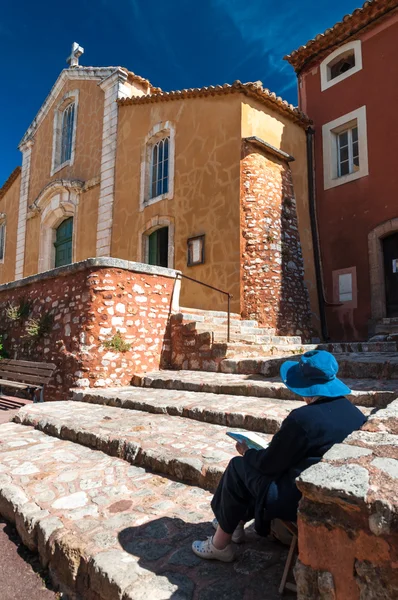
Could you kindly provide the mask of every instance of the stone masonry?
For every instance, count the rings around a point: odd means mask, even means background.
[[[88,259],[88,260],[0,286],[0,312],[4,345],[11,358],[55,363],[57,367],[53,379],[46,389],[46,399],[57,400],[69,398],[71,387],[100,387],[112,385],[128,385],[134,373],[156,369],[169,362],[170,354],[169,323],[176,272],[166,269],[114,259]],[[36,338],[27,336],[26,326],[29,319],[41,320],[45,314],[51,317],[51,330]],[[7,309],[10,305],[16,307],[22,299],[30,303],[29,314],[25,319],[13,320],[7,317]],[[104,348],[103,342],[110,341],[119,331],[124,341],[132,345],[129,351],[123,352]]]
[[[306,470],[298,480],[298,486],[303,494],[299,512],[299,561],[296,571],[299,600],[310,600],[317,598],[336,600],[392,600],[398,598],[398,518],[397,491],[398,465],[398,401],[394,400],[386,409],[380,410],[370,417],[361,431],[354,432],[341,444],[335,445],[325,456],[322,462]]]
[[[288,163],[258,150],[250,142],[245,142],[243,148],[243,158],[241,162],[241,224],[242,234],[241,249],[242,279],[241,292],[242,318],[257,320],[264,327],[275,328],[277,335],[300,335],[304,341],[310,338],[310,313],[308,293],[304,283],[304,268],[298,226],[292,176]]]

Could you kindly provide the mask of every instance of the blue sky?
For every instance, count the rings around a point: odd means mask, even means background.
[[[81,0],[69,4],[47,0],[21,0],[3,3],[0,15],[0,54],[3,58],[0,103],[0,186],[22,159],[16,147],[63,67],[74,40],[86,49],[80,64],[99,66],[122,65],[166,90],[215,84],[231,83],[238,79],[244,82],[262,80],[264,85],[294,104],[297,100],[295,73],[282,57],[334,23],[363,2],[348,0],[321,2],[317,0],[290,0],[283,2],[275,0],[192,0]]]

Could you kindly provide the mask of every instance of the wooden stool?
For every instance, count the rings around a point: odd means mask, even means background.
[[[297,585],[287,582],[287,578],[292,567],[294,557],[297,551],[298,535],[298,531],[297,524],[293,522],[287,521],[280,521],[285,527],[292,535],[292,539],[289,550],[284,570],[279,588],[279,594],[283,595],[285,590],[286,589],[297,592]]]

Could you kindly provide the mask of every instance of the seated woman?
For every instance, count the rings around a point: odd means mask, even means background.
[[[295,483],[296,478],[308,467],[320,461],[323,456],[334,444],[342,442],[346,437],[365,423],[366,419],[360,410],[345,397],[352,391],[337,378],[338,365],[333,355],[324,351],[311,351],[304,354],[298,362],[286,361],[281,367],[281,377],[286,386],[306,402],[304,406],[293,410],[283,422],[279,431],[273,438],[267,449],[261,450],[248,449],[246,445],[237,444],[237,451],[242,455],[231,460],[215,492],[211,505],[216,518],[213,523],[217,532],[205,541],[195,541],[192,546],[193,552],[201,558],[229,562],[234,560],[236,547],[232,542],[244,541],[244,523],[254,518],[256,531],[262,535],[268,535],[271,521],[277,518],[296,522],[298,506],[301,495]]]

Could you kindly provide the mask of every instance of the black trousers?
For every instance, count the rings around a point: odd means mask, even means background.
[[[239,456],[232,459],[222,477],[211,503],[211,506],[221,528],[228,534],[232,534],[240,521],[247,521],[255,519],[255,526],[258,533],[265,535],[269,534],[270,524],[264,516],[264,507],[271,480],[265,476],[244,464],[243,457]]]

